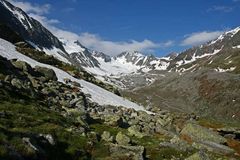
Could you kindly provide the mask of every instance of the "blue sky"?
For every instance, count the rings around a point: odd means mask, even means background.
[[[174,51],[179,52],[194,45],[200,44],[216,37],[224,31],[236,27],[240,25],[240,0],[164,0],[76,0],[60,0],[56,1],[48,0],[14,0],[15,4],[19,5],[33,17],[38,19],[48,27],[53,27],[52,31],[55,32],[57,29],[74,33],[79,36],[80,42],[90,48],[106,52],[109,54],[114,55],[123,50],[139,50],[148,53],[153,53],[156,55],[162,56]],[[33,9],[29,10],[31,6]],[[62,34],[58,32],[57,34]]]

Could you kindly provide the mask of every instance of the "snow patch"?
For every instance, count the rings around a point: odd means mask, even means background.
[[[30,27],[30,29],[33,28],[31,24],[28,20],[23,14],[20,10],[16,9],[11,9],[3,0],[3,4],[11,13],[12,11],[13,16],[14,14],[15,16],[22,24],[25,28],[27,31]],[[28,25],[25,24],[26,21]]]
[[[197,60],[205,57],[212,56],[218,53],[222,50],[223,46],[222,45],[221,49],[217,49],[212,52],[214,53],[206,53],[202,55],[198,56],[196,56],[196,52],[195,52],[190,60],[186,60],[184,57],[184,59],[177,62],[176,61],[177,67],[191,63]]]
[[[236,46],[231,47],[234,49],[239,49],[240,47],[240,45]]]
[[[42,52],[43,51],[48,55],[53,55],[53,56],[61,61],[63,61],[63,62],[71,64],[66,58],[61,55],[62,51],[59,49],[55,47],[51,48],[53,49],[43,48]]]
[[[219,67],[215,69],[215,71],[220,72],[226,72],[233,71],[237,68],[236,67],[232,67],[227,69],[223,69]]]

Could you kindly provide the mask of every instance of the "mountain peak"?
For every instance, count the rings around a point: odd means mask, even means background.
[[[123,52],[116,57],[144,57],[144,54],[138,51],[125,51]]]

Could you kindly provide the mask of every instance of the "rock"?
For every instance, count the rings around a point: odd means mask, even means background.
[[[204,152],[202,151],[200,151],[196,153],[185,159],[188,160],[210,160],[209,156]]]
[[[184,127],[180,133],[183,136],[188,136],[192,140],[196,142],[200,142],[209,141],[214,142],[219,144],[223,144],[227,142],[227,140],[223,137],[221,136],[217,133],[213,131],[198,125],[193,123],[187,123]]]
[[[29,79],[33,87],[36,88],[40,87],[40,84],[38,82],[33,76],[29,75],[28,74],[28,79]]]
[[[33,73],[33,70],[31,66],[27,63],[23,61],[12,61],[13,66],[17,68],[26,73],[31,73],[29,74]]]
[[[76,98],[69,101],[69,107],[74,107],[79,100],[80,99]]]
[[[16,78],[14,78],[11,80],[11,84],[17,88],[19,89],[23,88],[23,86],[22,81]]]
[[[104,123],[111,126],[121,126],[123,123],[123,121],[121,117],[117,115],[106,115],[104,118]]]
[[[138,114],[137,118],[142,121],[147,123],[151,122],[152,118],[151,115],[150,115],[144,111],[139,111]]]
[[[176,136],[174,136],[170,141],[171,144],[175,144],[177,146],[176,149],[179,150],[186,152],[187,151],[193,150],[193,147],[185,141],[180,139],[180,137]]]
[[[229,154],[229,155],[235,153],[235,151],[229,147],[224,145],[209,141],[205,141],[203,142],[198,142],[200,143],[195,142],[191,145],[194,147],[198,149],[206,149],[211,152],[215,152],[214,153],[226,155]]]
[[[74,81],[70,83],[72,84],[72,85],[76,87],[81,87],[81,84],[75,81]]]
[[[54,145],[55,145],[55,141],[52,135],[50,134],[39,134],[39,137],[42,137],[46,139],[47,140],[49,144]]]
[[[64,78],[64,82],[67,84],[73,81],[70,80],[72,79],[67,78]]]
[[[50,80],[57,81],[58,80],[56,75],[54,71],[54,70],[44,67],[37,66],[36,65],[35,70],[45,76],[46,80]]]
[[[82,98],[80,98],[80,100],[75,104],[77,108],[84,108],[84,102]]]
[[[101,139],[107,142],[113,142],[113,136],[111,136],[110,132],[106,131],[105,130],[101,136]]]
[[[98,138],[100,138],[98,134],[97,133],[92,131],[93,132],[89,132],[88,131],[87,136],[91,141],[92,142],[97,143],[100,139]]]
[[[121,145],[128,145],[130,142],[131,141],[130,138],[121,132],[119,132],[116,136],[116,142]]]
[[[144,147],[142,146],[127,146],[112,144],[110,144],[109,149],[111,156],[112,159],[121,159],[138,160],[144,160],[145,156],[144,158]]]
[[[134,136],[138,138],[141,138],[145,136],[143,135],[145,134],[141,133],[141,127],[138,125],[134,125],[130,127],[129,126],[128,131],[130,136]]]
[[[22,140],[23,142],[35,151],[36,151],[40,150],[30,142],[30,138],[26,137],[23,137]]]
[[[168,117],[164,119],[162,118],[158,118],[157,121],[157,125],[162,125],[160,126],[164,127],[168,125],[172,122],[172,119],[169,117]]]

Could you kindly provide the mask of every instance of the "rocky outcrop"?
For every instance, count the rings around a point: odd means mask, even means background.
[[[111,157],[115,159],[123,159],[140,160],[144,160],[144,147],[142,146],[128,146],[112,144],[109,149],[110,151]]]

